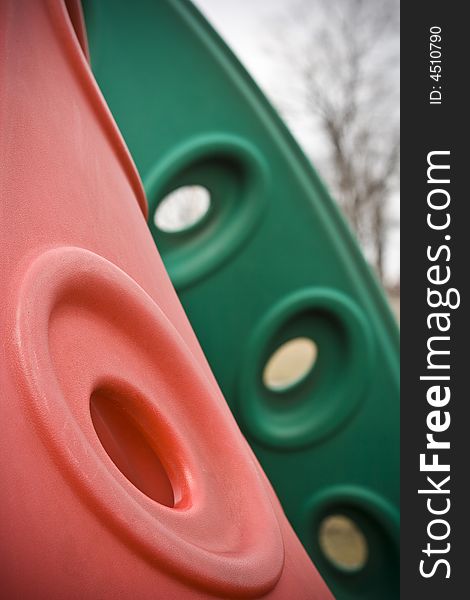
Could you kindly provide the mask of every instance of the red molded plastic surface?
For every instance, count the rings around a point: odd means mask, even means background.
[[[88,68],[83,31],[77,24],[77,2],[4,0],[0,8],[0,164],[2,226],[0,330],[3,341],[0,456],[1,477],[0,528],[2,596],[28,598],[199,598],[203,597],[327,599],[331,596],[288,523],[269,484],[228,409],[167,276],[144,219],[145,199],[136,170]]]

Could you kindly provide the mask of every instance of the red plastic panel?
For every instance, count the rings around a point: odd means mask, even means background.
[[[2,240],[0,332],[3,340],[0,457],[2,483],[0,528],[2,593],[5,597],[38,598],[199,598],[203,597],[326,599],[332,597],[291,529],[268,482],[236,424],[220,392],[158,256],[144,218],[145,200],[135,168],[89,71],[75,16],[74,27],[66,5],[60,1],[4,0],[0,10],[0,79]]]

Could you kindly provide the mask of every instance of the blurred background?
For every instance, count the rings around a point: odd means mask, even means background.
[[[193,0],[240,60],[280,114],[295,138],[320,174],[356,235],[366,257],[385,289],[396,318],[400,320],[400,271],[399,236],[400,214],[399,179],[399,0]],[[349,518],[339,515],[326,520],[318,535],[323,552],[331,561],[349,569],[361,568],[367,562],[367,544],[362,533]],[[294,339],[291,349],[271,365],[271,371],[264,375],[281,386],[309,359],[309,349]],[[188,204],[203,206],[204,198],[193,197]]]
[[[197,6],[231,48],[283,118],[290,130],[325,182],[359,240],[364,253],[386,290],[395,314],[399,320],[400,279],[399,270],[399,6],[398,0],[194,0]],[[181,220],[192,219],[191,213],[203,211],[206,200],[196,188],[193,194],[172,205],[179,207],[162,214],[169,227]]]

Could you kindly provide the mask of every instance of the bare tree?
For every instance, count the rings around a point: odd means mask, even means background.
[[[399,41],[398,31],[399,9],[398,0],[300,0],[295,4],[290,4],[287,13],[275,18],[276,43],[270,54],[279,57],[278,67],[286,72],[281,76],[283,88],[274,93],[280,108],[288,120],[302,118],[320,134],[316,146],[316,162],[340,202],[347,217],[358,238],[373,257],[378,276],[382,279],[384,274],[385,246],[386,233],[390,224],[385,205],[397,188],[399,161],[399,89],[398,66]],[[322,144],[327,150],[326,155],[319,157],[318,146]]]

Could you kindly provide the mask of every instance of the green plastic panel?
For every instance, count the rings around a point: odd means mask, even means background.
[[[398,330],[382,294],[349,231],[321,181],[265,98],[219,37],[191,4],[182,0],[87,0],[84,4],[93,70],[134,158],[145,185],[150,208],[149,227],[210,364],[238,422],[272,482],[292,525],[338,599],[386,599],[398,597],[399,481],[399,401]],[[159,230],[154,223],[155,208],[167,194],[183,185],[204,185],[212,194],[208,215],[184,232],[170,233]],[[302,380],[281,391],[267,389],[262,378],[267,360],[281,344],[296,337],[312,338],[319,352],[313,368]],[[328,560],[319,542],[322,523],[330,515],[348,517],[357,525],[366,540],[366,559],[363,567]]]

